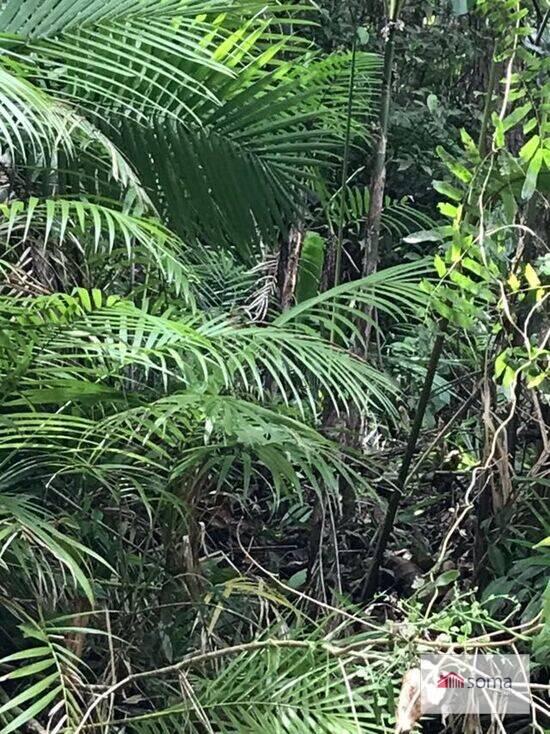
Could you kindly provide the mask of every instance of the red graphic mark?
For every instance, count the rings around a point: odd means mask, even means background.
[[[439,688],[465,688],[465,679],[459,674],[452,671],[445,674],[440,675],[437,686]]]

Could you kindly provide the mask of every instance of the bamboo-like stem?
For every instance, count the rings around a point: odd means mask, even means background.
[[[370,185],[370,195],[369,208],[363,240],[363,255],[362,274],[365,276],[377,271],[380,227],[386,178],[386,163],[387,145],[393,76],[393,65],[395,53],[395,25],[398,19],[397,9],[393,9],[395,14],[390,16],[387,29],[388,36],[385,44],[382,91],[379,119],[379,132]]]
[[[347,105],[347,113],[342,170],[337,234],[335,256],[335,262],[333,284],[335,287],[340,284],[343,241],[344,216],[345,196],[345,188],[348,178],[350,145],[351,135],[351,126],[354,90],[356,67],[357,32],[355,32],[353,41],[351,65],[349,81]]]
[[[398,7],[392,7],[393,15],[390,19],[389,35],[386,44],[384,59],[384,77],[380,118],[380,132],[371,184],[371,196],[364,243],[363,276],[375,272],[378,265],[380,225],[386,176],[386,156],[393,73],[393,62],[395,50],[395,23],[397,19]],[[431,392],[433,382],[443,347],[447,322],[443,322],[436,337],[430,357],[424,383],[417,407],[413,424],[408,439],[404,457],[399,471],[395,488],[391,494],[383,524],[378,535],[368,574],[363,587],[363,597],[368,598],[374,593],[378,585],[379,571],[393,527],[402,494],[405,486]],[[368,345],[368,332],[365,340]]]
[[[393,2],[390,7],[388,21],[386,28],[387,35],[384,53],[383,78],[379,119],[379,132],[369,190],[370,192],[369,208],[362,240],[362,276],[365,277],[377,271],[379,258],[379,245],[382,213],[386,181],[386,167],[387,145],[393,78],[393,67],[395,52],[395,40],[396,26],[403,3]],[[367,318],[364,336],[363,349],[367,353],[372,327],[372,318]],[[366,316],[371,317],[372,308],[366,308]]]

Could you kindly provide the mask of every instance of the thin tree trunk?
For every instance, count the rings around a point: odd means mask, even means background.
[[[397,2],[390,16],[387,27],[387,37],[385,47],[382,92],[379,119],[379,132],[370,184],[370,194],[369,209],[362,242],[362,276],[365,277],[377,271],[379,258],[379,247],[381,220],[386,182],[386,165],[387,145],[393,77],[393,67],[395,52],[395,36],[399,10]],[[365,350],[368,346],[371,330],[371,319],[367,319],[365,330]],[[368,307],[368,315],[371,315],[372,309]]]
[[[356,67],[356,63],[357,31],[355,31],[352,49],[352,56],[348,90],[346,132],[344,146],[339,208],[337,237],[336,239],[333,284],[334,288],[340,284],[343,243],[344,219],[344,214],[346,187],[348,178],[350,145],[351,139],[351,126],[353,102]]]
[[[393,63],[395,52],[395,34],[400,10],[404,3],[396,1],[391,4],[388,21],[385,30],[387,34],[384,57],[384,66],[381,103],[379,118],[380,128],[370,186],[369,210],[362,243],[363,258],[361,268],[363,277],[375,272],[378,266],[380,225],[386,178],[386,157],[393,74]],[[344,189],[347,173],[349,142],[345,149],[342,183],[342,194],[336,255],[335,286],[340,280],[340,261],[342,246],[342,232],[341,221],[343,213]],[[356,410],[352,410],[348,421],[345,444],[357,446],[361,444],[362,426],[362,417]],[[355,492],[347,483],[342,489],[344,517],[348,519],[355,513]],[[365,334],[361,349],[367,352],[371,329],[372,318],[361,319],[361,328],[365,328]],[[350,80],[350,92],[348,98],[348,122],[351,115],[354,67]],[[372,310],[367,306],[366,314],[370,318]],[[355,46],[354,48],[353,64],[355,64]]]
[[[444,344],[447,322],[443,322],[437,335],[432,349],[422,390],[418,403],[414,420],[408,439],[405,452],[393,492],[390,497],[384,521],[378,536],[368,575],[363,588],[363,597],[367,598],[373,595],[377,587],[379,571],[393,527],[399,504],[405,488],[409,470],[414,454],[431,392],[433,382]]]
[[[380,126],[379,133],[370,185],[370,198],[368,214],[363,242],[364,246],[362,269],[363,277],[376,271],[378,263],[380,228],[386,179],[386,165],[387,143],[393,74],[393,63],[395,51],[395,24],[391,23],[386,44],[384,58],[384,74],[380,115],[379,120]]]
[[[281,309],[284,311],[288,310],[293,304],[297,280],[298,270],[303,238],[303,223],[296,226],[291,227],[287,241],[283,243],[280,253],[278,276],[279,282]]]

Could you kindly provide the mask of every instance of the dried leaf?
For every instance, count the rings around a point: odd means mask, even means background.
[[[420,668],[411,668],[405,674],[403,678],[396,711],[396,721],[395,734],[399,734],[402,732],[407,732],[411,730],[422,714],[421,707]]]

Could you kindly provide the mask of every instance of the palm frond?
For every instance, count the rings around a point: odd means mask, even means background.
[[[27,80],[22,72],[22,66],[15,62],[8,65],[4,61],[0,66],[0,132],[3,146],[14,156],[18,154],[24,161],[30,149],[35,157],[46,157],[52,150],[54,146],[72,148],[67,117],[50,97]]]
[[[310,635],[311,649],[276,648],[243,653],[207,673],[181,671],[180,688],[186,693],[169,708],[124,719],[124,726],[134,734],[167,734],[177,728],[190,732],[219,731],[235,734],[242,732],[273,734],[303,734],[313,730],[323,734],[369,732],[380,732],[388,722],[379,700],[385,693],[383,679],[374,684],[373,678],[387,675],[386,665],[375,671],[365,669],[357,675],[357,662],[349,659],[339,660],[315,649],[315,635]]]
[[[34,38],[53,36],[72,28],[104,21],[124,18],[139,17],[154,10],[169,12],[182,5],[181,0],[176,0],[160,5],[158,0],[130,0],[122,3],[117,0],[93,0],[85,2],[81,0],[48,0],[38,3],[34,0],[6,0],[0,14],[0,23],[4,32]]]
[[[270,487],[277,503],[281,497],[292,495],[304,500],[306,487],[320,493],[339,495],[339,477],[364,494],[371,491],[361,457],[342,453],[342,448],[299,420],[253,402],[224,395],[208,396],[187,392],[171,394],[145,406],[122,411],[102,421],[98,428],[103,433],[115,437],[120,430],[126,435],[133,431],[136,445],[147,451],[151,445],[163,445],[167,453],[179,456],[172,467],[171,481],[181,484],[182,479],[188,478],[190,493],[197,482],[218,490],[241,476],[245,498],[252,485],[259,482]]]
[[[34,75],[55,88],[57,94],[91,108],[142,116],[145,111],[197,117],[193,110],[197,100],[206,99],[211,104],[217,103],[212,76],[224,78],[234,76],[234,66],[247,63],[250,47],[257,41],[259,28],[264,30],[277,20],[277,6],[273,3],[270,19],[262,17],[267,7],[256,1],[220,4],[211,0],[176,0],[169,2],[154,0],[134,0],[122,3],[93,1],[89,3],[49,0],[41,4],[41,12],[36,12],[36,3],[30,0],[18,8],[16,2],[9,2],[3,12],[10,35],[0,41],[5,54],[13,58],[32,54]]]
[[[132,0],[120,6],[90,2],[84,9],[65,0],[47,0],[39,13],[31,0],[18,12],[11,1],[3,11],[11,35],[0,42],[7,59],[27,58],[28,74],[48,86],[58,98],[71,100],[82,113],[110,119],[102,128],[135,167],[159,213],[182,238],[200,238],[218,246],[234,247],[249,265],[262,240],[271,242],[303,209],[318,168],[338,164],[346,126],[346,102],[350,54],[334,54],[323,59],[314,51],[303,54],[308,46],[276,26],[300,12],[300,8],[252,2],[229,4],[220,15],[217,2]],[[353,136],[364,140],[380,76],[380,58],[374,54],[356,54],[356,89]]]
[[[246,325],[228,317],[205,318],[199,314],[155,315],[117,298],[105,298],[100,291],[77,290],[71,297],[65,294],[28,299],[0,301],[0,313],[9,318],[7,332],[25,329],[27,342],[32,345],[26,365],[4,401],[10,411],[0,428],[3,450],[31,453],[63,451],[73,459],[97,466],[117,459],[128,467],[139,466],[150,470],[160,462],[168,462],[168,471],[175,477],[185,474],[215,475],[222,485],[238,470],[248,477],[245,484],[269,471],[275,496],[290,488],[301,492],[301,480],[318,492],[328,488],[337,491],[339,475],[358,487],[364,485],[359,457],[344,456],[340,448],[303,422],[306,417],[311,421],[329,404],[339,412],[354,404],[363,414],[377,407],[392,415],[392,382],[369,364],[317,336],[308,326],[300,327],[298,320],[286,327]],[[72,414],[71,407],[88,408],[85,415]],[[151,399],[163,387],[166,397]],[[59,406],[55,413],[45,412],[51,406]],[[181,458],[175,463],[168,460],[176,454]]]
[[[28,328],[34,323],[37,330],[34,369],[38,369],[41,379],[40,389],[31,393],[26,383],[33,375],[28,372],[19,382],[25,398],[35,404],[47,398],[46,387],[51,390],[51,399],[55,400],[61,386],[77,399],[83,400],[94,395],[116,398],[114,384],[82,386],[80,393],[76,381],[87,376],[93,366],[104,365],[105,377],[115,378],[117,369],[120,391],[129,388],[121,371],[131,365],[141,366],[145,382],[151,372],[161,377],[166,390],[172,384],[191,388],[202,383],[238,391],[264,399],[276,388],[276,395],[303,415],[307,412],[316,413],[319,400],[317,391],[323,391],[337,412],[348,410],[351,404],[364,413],[376,404],[392,415],[391,395],[396,389],[384,374],[360,358],[328,342],[290,315],[284,322],[265,326],[244,324],[234,317],[205,318],[191,312],[177,316],[150,314],[121,299],[106,297],[97,289],[90,293],[79,288],[72,297],[65,294],[21,300],[18,306],[11,300],[5,301],[8,312]],[[392,295],[398,286],[422,302],[410,280],[389,276],[390,282],[380,297],[374,288],[362,297],[398,314],[406,310],[393,305]],[[356,297],[357,289],[349,288],[339,293],[340,319],[349,320],[355,309],[349,303],[349,293]],[[328,310],[322,319],[328,323],[331,317]],[[336,302],[329,292],[324,301]],[[310,299],[321,308],[322,300]],[[69,389],[68,375],[73,381],[73,389]],[[131,376],[135,390],[137,374]],[[373,277],[366,285],[377,285]],[[59,382],[59,374],[65,375],[65,381]],[[304,301],[300,313],[304,315]]]
[[[8,734],[25,730],[25,725],[42,715],[48,721],[48,730],[52,732],[66,731],[76,724],[82,716],[83,703],[79,690],[83,682],[81,671],[82,664],[78,657],[61,642],[70,633],[96,631],[69,625],[70,620],[64,619],[41,623],[32,620],[19,625],[23,637],[34,642],[32,646],[23,648],[0,659],[0,668],[10,667],[11,671],[0,677],[0,681],[9,681],[17,686],[17,691],[7,702],[0,706],[0,721],[3,725],[0,734]]]
[[[68,534],[61,531],[53,525],[53,518],[29,496],[2,493],[0,497],[0,536],[3,545],[0,555],[0,564],[6,567],[14,563],[22,570],[31,584],[36,575],[36,570],[41,569],[43,574],[53,580],[57,572],[51,562],[52,558],[58,567],[69,573],[75,583],[92,603],[93,592],[85,565],[86,560],[94,559],[110,568],[106,562],[92,550],[86,547]]]
[[[295,324],[314,329],[322,328],[329,332],[334,329],[346,342],[350,334],[360,338],[357,322],[371,318],[366,314],[367,308],[374,308],[393,319],[408,320],[422,310],[427,301],[427,296],[420,288],[420,278],[432,270],[427,259],[410,263],[389,267],[361,279],[342,284],[297,304],[293,307],[275,318],[274,323],[277,327],[291,328]]]
[[[28,67],[19,62],[3,58],[0,64],[0,131],[2,138],[1,154],[9,153],[14,165],[23,165],[30,171],[42,168],[50,172],[55,163],[59,164],[61,154],[65,155],[70,163],[74,163],[78,151],[78,157],[94,156],[95,168],[103,171],[124,189],[131,186],[136,195],[145,205],[148,201],[131,166],[109,138],[71,106],[63,104],[30,81]]]
[[[199,237],[217,245],[236,246],[238,255],[249,263],[261,240],[272,241],[277,231],[286,229],[303,208],[317,168],[335,165],[341,150],[345,121],[340,112],[349,62],[347,55],[338,55],[319,61],[312,60],[291,75],[280,79],[277,71],[251,82],[239,78],[221,88],[220,96],[223,100],[218,107],[202,103],[200,107],[201,126],[159,117],[148,129],[128,119],[121,123],[117,140],[135,166],[158,208],[181,237]],[[378,57],[364,53],[358,61],[364,81],[359,98],[367,115],[377,86]]]
[[[151,218],[139,217],[102,204],[83,200],[53,199],[42,200],[32,197],[26,202],[16,200],[9,204],[0,206],[0,230],[6,242],[25,243],[31,233],[37,238],[42,248],[46,248],[50,242],[60,246],[69,243],[79,252],[111,254],[115,252],[124,256],[131,263],[140,262],[140,250],[142,262],[153,261],[168,283],[172,284],[177,292],[189,296],[189,281],[191,274],[183,261],[184,246],[180,240],[158,221]]]
[[[406,201],[393,201],[386,199],[382,213],[381,228],[397,239],[402,238],[419,229],[428,229],[435,226],[435,222],[427,215],[416,209]],[[343,223],[345,227],[352,226],[358,233],[364,225],[369,211],[370,193],[368,187],[348,184],[344,189]],[[340,213],[342,190],[338,189],[323,206],[329,226],[333,232],[337,232]]]

